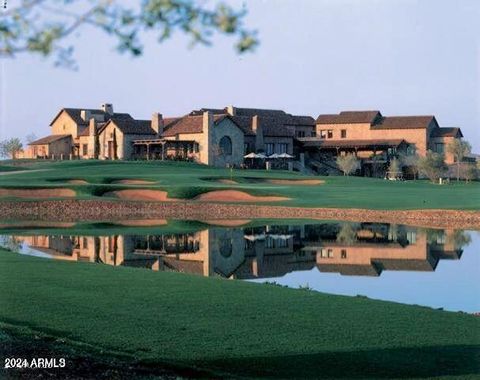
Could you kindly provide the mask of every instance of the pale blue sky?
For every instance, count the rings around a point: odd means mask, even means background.
[[[480,1],[456,0],[449,1],[379,0],[247,0],[229,2],[238,6],[245,4],[249,12],[245,22],[258,30],[261,44],[254,54],[238,55],[233,50],[234,39],[216,37],[214,46],[188,49],[188,41],[180,35],[161,45],[156,44],[153,37],[148,40],[145,56],[135,59],[115,53],[112,40],[100,32],[85,28],[80,36],[74,38],[79,71],[54,68],[51,62],[35,57],[19,56],[14,60],[2,60],[1,91],[0,139],[12,136],[24,136],[33,131],[38,137],[49,134],[48,123],[62,106],[94,108],[104,102],[113,102],[115,110],[130,113],[135,117],[149,119],[152,112],[158,111],[167,116],[181,115],[199,107],[221,107],[231,104],[248,107],[283,109],[291,113],[317,116],[321,113],[335,113],[341,110],[378,109],[385,115],[434,114],[442,127],[460,126],[476,152],[480,152],[480,22]]]

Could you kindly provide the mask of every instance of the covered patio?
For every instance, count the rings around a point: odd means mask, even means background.
[[[142,139],[133,141],[133,155],[134,159],[157,160],[169,160],[194,161],[199,151],[198,143],[193,140],[180,140],[158,139]]]

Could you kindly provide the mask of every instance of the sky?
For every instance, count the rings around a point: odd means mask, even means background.
[[[158,44],[153,36],[147,36],[145,54],[139,58],[119,54],[114,48],[115,40],[90,27],[81,28],[81,33],[72,37],[79,69],[75,71],[54,67],[51,60],[21,54],[13,59],[2,59],[0,65],[0,139],[25,136],[33,132],[38,138],[49,134],[49,123],[62,107],[97,108],[104,102],[112,103],[116,111],[129,113],[137,119],[149,119],[154,111],[167,116],[178,116],[202,107],[224,107],[231,104],[242,107],[282,109],[291,113],[316,117],[324,113],[336,113],[343,110],[380,110],[383,115],[435,115],[441,127],[460,127],[476,153],[480,153],[480,0],[421,0],[233,0],[226,3],[249,10],[244,23],[257,31],[261,43],[254,53],[239,55],[233,50],[234,38],[216,37],[211,47],[199,46],[191,49],[185,36],[178,34],[163,44]]]

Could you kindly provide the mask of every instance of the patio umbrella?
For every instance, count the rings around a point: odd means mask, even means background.
[[[287,159],[294,158],[294,156],[290,155],[287,153],[282,153],[278,155],[278,158],[282,158]]]
[[[279,154],[274,153],[271,155],[267,157],[270,159],[275,159],[280,158]]]
[[[251,159],[258,158],[258,155],[256,153],[252,152],[253,153],[250,153],[244,156],[244,158]]]
[[[257,156],[257,158],[263,159],[267,158],[267,156],[261,153],[258,153]]]

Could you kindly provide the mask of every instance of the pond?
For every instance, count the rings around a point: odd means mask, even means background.
[[[59,227],[11,228],[1,230],[0,245],[23,254],[39,256],[50,259],[89,262],[107,265],[134,267],[157,271],[170,271],[230,279],[274,283],[295,288],[302,287],[327,293],[356,296],[413,304],[455,311],[480,312],[480,253],[480,232],[449,229],[433,229],[382,223],[368,223],[300,221],[232,221],[218,225],[199,222],[164,221],[160,226],[125,227],[109,223]]]

